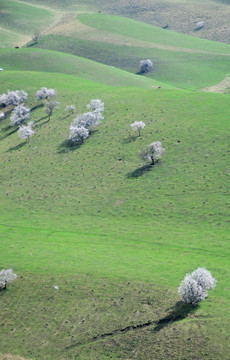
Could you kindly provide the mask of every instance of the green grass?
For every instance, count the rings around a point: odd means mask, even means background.
[[[168,85],[156,80],[154,80],[132,74],[121,70],[79,57],[55,51],[45,50],[30,48],[25,49],[0,49],[0,62],[4,70],[37,71],[60,73],[73,75],[85,79],[100,82],[106,84],[117,86],[131,86],[147,88],[161,86],[167,88],[173,88],[173,86]]]
[[[112,33],[130,37],[134,39],[171,46],[193,49],[217,53],[230,54],[230,45],[220,43],[201,39],[178,33],[171,31],[166,31],[157,27],[120,16],[113,16],[106,14],[81,14],[77,16],[81,22],[98,30],[107,31]]]
[[[34,31],[42,29],[47,26],[53,19],[52,12],[46,9],[36,7],[22,3],[11,0],[1,0],[0,19],[1,27],[5,28],[9,30],[13,33],[17,32],[28,35],[29,34],[33,34]],[[2,40],[0,46],[3,47]]]
[[[218,83],[229,75],[229,71],[230,57],[224,55],[196,53],[190,53],[158,49],[113,44],[109,44],[105,42],[84,40],[61,35],[48,35],[41,38],[37,46],[41,48],[56,50],[68,53],[117,67],[133,73],[137,73],[140,60],[150,58],[153,62],[153,71],[149,72],[145,77],[151,78],[160,82],[169,84],[176,87],[191,89],[201,89]],[[228,50],[228,45],[224,45]]]
[[[1,268],[14,268],[19,276],[6,293],[1,293],[1,352],[18,354],[35,359],[130,359],[188,359],[227,360],[229,355],[228,341],[229,287],[228,203],[226,198],[228,190],[227,143],[227,131],[229,116],[229,95],[158,89],[119,88],[88,81],[69,75],[47,73],[11,71],[1,73],[2,91],[22,88],[29,92],[28,106],[36,107],[35,92],[42,86],[53,87],[57,91],[60,108],[48,122],[41,107],[34,108],[31,117],[36,132],[29,142],[21,142],[9,126],[9,117],[1,122],[0,142],[1,160]],[[76,103],[77,113],[86,111],[86,104],[93,98],[101,98],[105,103],[105,118],[100,126],[81,147],[69,149],[63,143],[68,136],[69,124],[73,117],[64,115],[64,107],[68,104]],[[209,295],[208,299],[193,311],[180,307],[177,288],[184,275],[199,266],[206,266],[218,281],[217,286]],[[161,162],[150,171],[141,171],[142,164],[137,152],[150,142],[160,140],[166,149]],[[136,120],[142,120],[147,124],[140,137],[135,137],[129,125]],[[114,331],[132,325],[144,324],[150,320],[156,322],[147,328],[123,333]],[[158,328],[156,323],[169,315],[171,320]],[[110,336],[93,341],[94,336],[112,332]],[[187,313],[178,322],[172,317]],[[61,287],[59,293],[52,287],[57,284]]]

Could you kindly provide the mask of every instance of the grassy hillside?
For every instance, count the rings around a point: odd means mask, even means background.
[[[13,0],[1,0],[0,15],[0,25],[1,23],[0,32],[1,36],[0,47],[14,46],[18,46],[28,41],[33,36],[35,32],[48,27],[53,23],[54,18],[54,14],[50,10],[25,4],[26,3],[17,2]]]
[[[37,47],[61,51],[69,53],[117,67],[133,73],[137,73],[140,60],[150,58],[153,62],[154,66],[152,71],[145,76],[182,88],[195,89],[202,89],[208,86],[217,84],[229,75],[230,55],[230,45],[222,44],[195,38],[169,31],[165,31],[147,24],[124,18],[101,14],[82,14],[75,18],[75,16],[68,18],[65,23],[61,23],[57,26],[49,30],[38,42]]]
[[[96,81],[106,84],[117,86],[133,86],[146,88],[157,87],[159,86],[167,88],[172,88],[174,87],[161,82],[132,74],[121,70],[79,57],[54,51],[36,49],[32,48],[28,48],[26,49],[0,49],[0,63],[4,70],[37,71],[60,73],[73,75],[84,79]]]
[[[87,10],[104,12],[114,15],[119,15],[132,18],[161,28],[165,27],[170,30],[191,35],[195,37],[205,38],[211,40],[229,43],[230,35],[229,25],[230,11],[230,4],[229,0],[204,0],[200,1],[194,0],[144,0],[140,1],[134,0],[131,3],[127,0],[118,0],[115,4],[108,0],[67,0],[63,1],[59,0],[28,0],[31,4],[48,5],[52,7],[72,10]],[[198,30],[196,24],[198,21],[204,21],[204,27]]]
[[[32,109],[31,120],[35,121],[35,135],[27,142],[20,142],[16,133],[9,125],[9,117],[2,121],[0,146],[1,156],[1,268],[15,268],[20,277],[0,296],[1,310],[1,352],[15,354],[34,359],[132,359],[228,359],[229,308],[228,223],[227,184],[229,175],[226,160],[229,150],[227,146],[227,129],[229,117],[229,96],[176,90],[124,88],[112,87],[62,74],[10,71],[1,73],[2,91],[21,88],[29,92],[28,104]],[[65,105],[75,103],[78,112],[86,111],[86,104],[93,98],[101,98],[105,103],[105,118],[100,126],[81,147],[67,148],[65,142],[72,117],[63,113]],[[181,305],[176,289],[184,275],[199,266],[206,266],[218,280],[217,288],[211,292],[207,300],[196,308]],[[37,106],[34,94],[42,85],[57,89],[59,108],[49,122],[42,108]],[[159,139],[166,150],[161,162],[149,171],[145,169],[137,154],[144,146]],[[147,124],[140,138],[133,134],[130,125],[134,120],[142,120]],[[55,291],[53,285],[58,285],[60,289]]]

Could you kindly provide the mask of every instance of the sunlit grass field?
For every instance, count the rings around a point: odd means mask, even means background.
[[[35,134],[28,142],[20,141],[15,130],[9,127],[9,117],[1,121],[0,143],[1,159],[1,249],[0,268],[13,268],[18,275],[18,279],[9,285],[8,290],[0,294],[1,352],[16,354],[32,359],[163,359],[228,359],[229,309],[228,181],[229,173],[227,165],[228,149],[227,134],[229,115],[229,95],[166,89],[151,89],[113,87],[70,75],[24,71],[7,71],[1,73],[1,92],[22,88],[29,92],[28,106],[32,109],[31,120],[35,122]],[[64,106],[75,103],[76,114],[87,111],[86,106],[93,97],[105,101],[104,119],[100,127],[78,148],[68,148],[65,142],[69,134],[69,125],[74,116],[64,114]],[[209,293],[207,300],[196,308],[182,306],[176,289],[185,274],[201,266],[207,267],[218,281],[215,289]],[[49,122],[34,93],[42,86],[55,88],[60,106]],[[166,151],[158,165],[146,170],[137,153],[146,145],[159,139]],[[130,124],[141,119],[147,124],[140,137],[133,133]]]

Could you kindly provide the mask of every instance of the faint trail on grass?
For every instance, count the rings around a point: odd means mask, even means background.
[[[227,77],[219,83],[215,85],[202,89],[203,91],[210,92],[222,93],[223,92],[228,88],[230,87],[230,76],[228,77]]]

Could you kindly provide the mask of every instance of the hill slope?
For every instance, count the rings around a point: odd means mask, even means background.
[[[57,50],[77,55],[120,68],[134,73],[138,71],[138,65],[140,60],[148,58],[152,60],[154,65],[153,70],[147,76],[180,88],[197,89],[201,89],[218,83],[229,75],[230,55],[230,46],[205,40],[197,39],[169,31],[165,31],[161,29],[139,22],[125,18],[101,14],[81,14],[76,19],[75,14],[43,34],[36,46],[42,48]]]
[[[27,357],[46,360],[69,358],[90,359],[129,358],[135,355],[139,359],[161,359],[166,356],[173,360],[180,358],[228,359],[229,269],[228,263],[229,249],[227,238],[228,230],[227,218],[228,206],[226,199],[228,175],[226,160],[228,152],[226,131],[229,117],[229,95],[198,93],[177,90],[116,88],[61,74],[10,71],[2,74],[2,90],[22,88],[30,92],[28,104],[32,109],[31,120],[35,121],[35,133],[29,142],[20,142],[14,129],[9,128],[9,117],[1,121],[1,226],[1,263],[3,268],[13,267],[20,276],[0,298],[1,306],[1,352],[18,354]],[[64,107],[71,103],[77,104],[77,113],[86,111],[86,104],[93,98],[101,98],[105,103],[105,118],[100,126],[81,147],[68,148],[65,143],[72,118],[63,114]],[[179,301],[177,287],[184,274],[199,266],[206,266],[218,280],[218,285],[206,301],[196,308],[183,306]],[[43,85],[57,89],[60,108],[49,121],[33,95]],[[151,170],[144,168],[137,154],[145,145],[157,140],[161,141],[166,150],[161,162]],[[142,120],[147,124],[140,138],[132,133],[130,125],[134,120]],[[59,290],[53,288],[58,284]]]
[[[67,74],[71,74],[80,78],[99,82],[116,86],[132,86],[148,88],[161,86],[167,88],[172,88],[174,87],[158,81],[135,75],[125,71],[108,66],[86,59],[79,57],[54,51],[29,48],[25,49],[21,49],[0,49],[0,63],[4,70],[36,71],[50,72]]]

